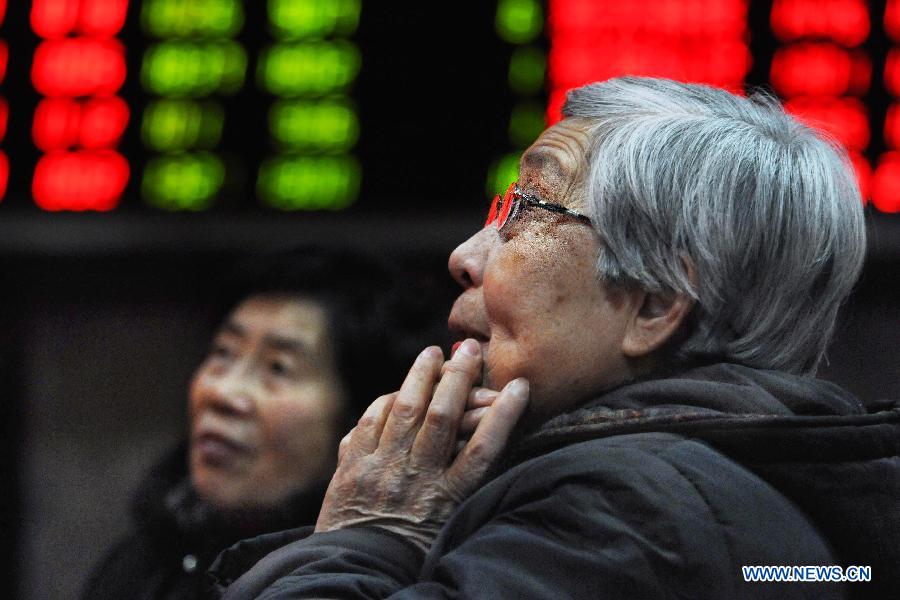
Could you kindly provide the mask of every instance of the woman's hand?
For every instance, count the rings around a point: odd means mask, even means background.
[[[363,524],[377,526],[402,535],[426,551],[453,510],[481,484],[488,470],[503,450],[516,423],[524,411],[528,398],[528,382],[522,379],[513,380],[499,392],[473,390],[473,384],[481,376],[482,360],[480,344],[470,339],[463,343],[450,361],[444,364],[442,351],[436,347],[427,348],[419,355],[399,391],[379,398],[369,407],[355,428],[342,440],[337,469],[326,494],[316,527],[319,532]],[[467,440],[458,448],[459,434]]]

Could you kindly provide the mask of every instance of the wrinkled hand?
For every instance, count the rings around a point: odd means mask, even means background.
[[[511,432],[524,411],[528,398],[528,383],[523,379],[513,380],[499,392],[472,387],[482,370],[481,346],[474,340],[466,340],[446,364],[438,347],[429,347],[419,355],[399,391],[379,398],[369,407],[357,425],[342,441],[337,469],[326,494],[316,527],[317,533],[358,525],[376,526],[402,535],[426,551],[453,510],[481,484],[486,473],[505,447]],[[468,439],[457,447],[459,434]]]

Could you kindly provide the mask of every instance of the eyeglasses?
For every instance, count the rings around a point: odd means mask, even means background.
[[[522,205],[534,207],[575,218],[584,223],[590,225],[591,221],[587,216],[571,210],[561,205],[548,202],[521,192],[516,182],[512,182],[502,198],[500,195],[495,196],[491,204],[487,219],[484,227],[495,224],[498,231],[502,231],[504,227],[515,221],[521,211]]]

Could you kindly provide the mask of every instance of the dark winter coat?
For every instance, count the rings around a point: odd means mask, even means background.
[[[133,501],[133,531],[114,545],[95,569],[83,593],[84,600],[116,599],[121,600],[167,600],[199,598],[203,596],[206,570],[220,552],[241,539],[298,525],[315,523],[324,491],[323,486],[310,493],[296,496],[278,510],[267,515],[265,519],[237,524],[227,519],[198,499],[189,483],[187,468],[186,449],[181,447],[154,467],[139,487]]]
[[[212,570],[217,589],[228,598],[576,598],[682,598],[686,599],[783,598],[900,598],[900,405],[887,405],[869,414],[848,392],[820,380],[720,363],[673,376],[624,386],[549,422],[517,443],[504,470],[456,509],[426,556],[405,539],[372,527],[356,527],[311,536],[307,529],[243,542],[223,553]],[[745,583],[741,567],[755,565],[870,565],[873,580],[868,583]]]

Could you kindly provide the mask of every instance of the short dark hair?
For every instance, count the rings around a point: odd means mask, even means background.
[[[443,341],[425,339],[433,334],[437,316],[434,305],[414,281],[403,280],[403,271],[376,259],[347,249],[329,249],[317,247],[298,247],[287,250],[250,257],[238,265],[220,293],[220,322],[243,301],[254,296],[274,295],[310,299],[325,308],[334,349],[337,372],[347,393],[346,428],[351,427],[362,412],[378,396],[398,389],[417,352],[428,344]]]

